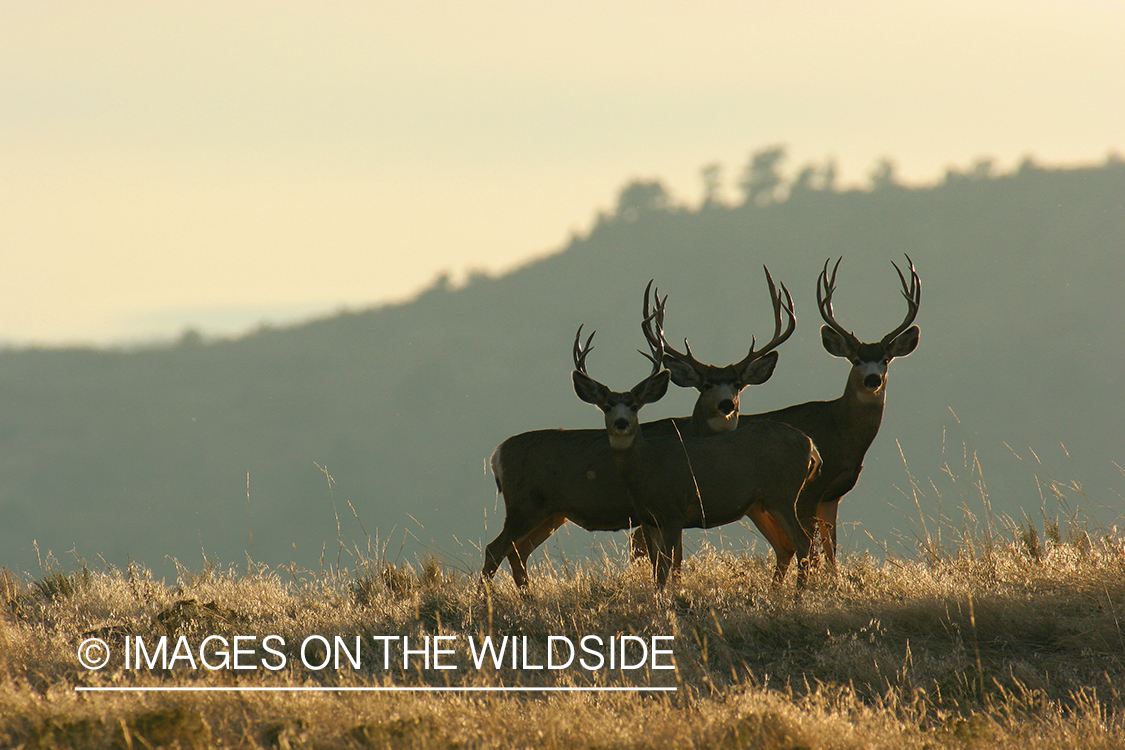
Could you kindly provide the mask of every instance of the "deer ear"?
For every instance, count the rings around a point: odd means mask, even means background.
[[[773,351],[753,361],[742,370],[739,374],[741,384],[745,386],[750,385],[758,385],[767,381],[773,374],[778,358],[778,351]]]
[[[694,388],[698,389],[702,383],[702,379],[697,371],[688,364],[672,359],[665,357],[664,364],[670,374],[671,379],[677,386],[685,388]]]
[[[574,388],[576,394],[581,400],[599,407],[604,403],[609,392],[607,387],[575,369],[572,373],[572,380]]]
[[[822,325],[821,330],[822,344],[826,351],[833,356],[849,359],[851,355],[846,339],[835,330],[827,325]]]
[[[670,374],[668,370],[663,370],[657,374],[644,380],[633,389],[632,394],[641,405],[652,403],[660,400],[666,394],[670,378]]]
[[[903,357],[908,355],[914,351],[919,342],[919,330],[918,326],[912,326],[891,341],[887,348],[887,354],[892,357]]]

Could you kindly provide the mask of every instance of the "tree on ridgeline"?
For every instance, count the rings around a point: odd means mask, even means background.
[[[713,208],[721,203],[719,195],[721,188],[722,165],[716,161],[703,166],[700,170],[701,175],[704,185],[704,192],[702,204],[702,208]]]
[[[869,174],[869,178],[872,191],[877,192],[901,187],[901,183],[898,182],[895,163],[891,159],[884,157],[877,162],[872,170]]]
[[[779,189],[784,182],[780,170],[780,164],[785,158],[785,146],[776,145],[765,148],[754,153],[744,172],[739,184],[744,196],[744,206],[765,206],[777,202]]]
[[[669,204],[668,194],[662,183],[658,180],[634,180],[625,186],[619,194],[616,216],[627,222],[635,221],[644,214],[657,212],[665,210]]]

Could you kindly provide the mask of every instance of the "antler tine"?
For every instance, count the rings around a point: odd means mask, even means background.
[[[660,300],[657,289],[655,300],[655,307],[651,314],[647,311],[648,289],[646,287],[645,316],[642,326],[651,353],[647,353],[642,350],[636,350],[653,363],[653,369],[648,377],[652,377],[659,373],[663,366],[664,344],[662,328],[665,296],[664,300]],[[660,335],[653,335],[651,327],[654,320]]]
[[[657,287],[653,300],[654,308],[650,313],[649,304],[649,297],[654,280],[650,280],[645,290],[643,309],[642,331],[650,348],[654,349],[659,345],[663,351],[663,332],[664,306],[667,296],[661,301]],[[656,333],[653,332],[653,321],[656,326]]]
[[[661,300],[657,289],[653,292],[654,302],[654,309],[650,314],[649,307],[649,294],[652,284],[650,280],[645,293],[643,330],[651,348],[658,342],[662,352],[662,357],[671,358],[688,365],[699,372],[708,366],[696,360],[692,354],[686,338],[684,341],[685,353],[681,353],[670,346],[665,338],[663,328],[665,307],[667,299],[667,294]],[[653,333],[652,326],[655,321],[657,331]]]
[[[835,320],[832,308],[832,296],[835,290],[835,284],[838,268],[842,260],[841,256],[832,269],[831,278],[828,274],[828,265],[832,259],[827,259],[818,279],[817,288],[817,296],[818,306],[823,319],[827,325],[850,342],[858,347],[860,343],[854,333],[846,330]]]
[[[887,344],[907,329],[913,322],[919,310],[921,294],[921,282],[911,259],[906,254],[911,278],[909,285],[902,271],[896,263],[892,263],[899,277],[902,288],[901,292],[908,305],[906,317],[900,325],[882,339],[882,344]]]
[[[580,325],[575,339],[573,350],[573,356],[575,369],[587,376],[585,361],[586,357],[593,348],[591,344],[592,339],[596,331],[591,332],[584,345],[580,345],[583,325]]]
[[[649,375],[650,378],[658,374],[663,368],[662,358],[663,358],[663,348],[659,346],[653,349],[651,354],[639,349],[636,351],[653,363],[653,367],[652,371]]]
[[[763,265],[768,285],[774,315],[775,327],[773,338],[760,350],[755,350],[756,340],[753,336],[748,354],[743,360],[734,366],[740,370],[751,362],[762,357],[785,342],[795,330],[795,318],[793,301],[790,293],[784,283],[780,284],[781,294],[778,290],[767,267]],[[783,332],[782,315],[783,311],[789,320]],[[783,303],[781,292],[785,298]]]

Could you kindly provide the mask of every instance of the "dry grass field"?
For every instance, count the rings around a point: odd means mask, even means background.
[[[809,590],[798,596],[791,581],[775,592],[768,585],[771,561],[764,557],[703,549],[686,560],[682,576],[663,594],[654,592],[646,569],[619,556],[579,565],[534,565],[531,593],[519,593],[504,572],[490,588],[436,560],[405,567],[354,554],[351,567],[326,573],[256,567],[184,569],[176,582],[157,581],[147,570],[78,565],[68,573],[56,567],[36,577],[5,572],[0,580],[0,746],[30,748],[398,748],[1077,748],[1125,748],[1125,545],[1115,529],[1088,532],[1075,523],[1013,524],[940,542],[920,539],[915,559],[852,557],[842,560],[837,581],[818,571]],[[676,669],[583,667],[542,668],[549,636],[589,636],[674,636],[663,643]],[[345,688],[388,687],[672,687],[669,692],[362,692]],[[468,638],[527,637],[529,663],[475,666]],[[396,642],[372,638],[407,636],[412,649],[427,636],[449,635],[432,669],[415,653],[404,670]],[[77,646],[95,636],[112,650],[108,665],[96,671],[80,665]],[[362,639],[362,660],[317,668],[337,635],[349,646]],[[194,658],[222,667],[222,644],[232,649],[235,635],[245,637],[240,669],[205,667]],[[167,688],[326,688],[331,691],[134,691]],[[143,664],[123,662],[126,642],[144,642]],[[120,692],[82,692],[91,687],[131,688]],[[155,649],[165,635],[167,664]],[[302,663],[300,643],[315,638]],[[266,635],[274,635],[271,652],[262,650]]]

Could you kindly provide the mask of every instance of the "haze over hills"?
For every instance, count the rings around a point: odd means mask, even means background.
[[[814,280],[825,259],[842,255],[835,306],[838,320],[864,340],[876,340],[900,322],[905,309],[891,262],[910,254],[924,283],[918,351],[891,364],[886,417],[858,485],[841,503],[843,551],[874,550],[919,533],[919,511],[960,526],[963,510],[1022,518],[1081,512],[1100,525],[1118,524],[1125,509],[1122,373],[1125,333],[1118,294],[1125,280],[1125,164],[1112,158],[1096,168],[1045,169],[1028,161],[1012,174],[995,174],[985,166],[921,189],[899,186],[888,168],[864,191],[837,191],[820,167],[782,185],[768,163],[748,182],[741,206],[709,201],[692,210],[672,205],[658,182],[638,182],[624,188],[618,209],[558,252],[496,279],[479,274],[457,288],[441,278],[413,301],[217,341],[188,334],[175,344],[143,349],[10,349],[0,352],[0,564],[34,571],[49,549],[66,565],[72,548],[80,557],[124,566],[129,558],[166,572],[172,558],[194,567],[205,553],[221,562],[243,563],[247,553],[268,566],[349,563],[337,544],[366,546],[368,535],[392,557],[433,551],[470,569],[480,566],[478,546],[498,533],[504,512],[484,463],[494,447],[509,434],[545,427],[599,427],[602,419],[570,390],[570,346],[579,323],[599,331],[589,371],[616,389],[632,386],[648,369],[638,354],[641,295],[649,278],[669,295],[667,331],[673,341],[688,336],[698,358],[721,365],[743,357],[752,334],[768,337],[772,329],[762,263],[794,293],[799,322],[771,381],[743,393],[744,414],[841,394],[849,366],[821,349]],[[647,419],[690,413],[694,394],[677,390],[643,414]],[[578,530],[561,541],[568,556],[605,540]],[[728,527],[721,532],[726,543],[751,543],[756,533]],[[1050,480],[1082,487],[1052,491]]]

